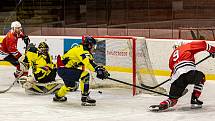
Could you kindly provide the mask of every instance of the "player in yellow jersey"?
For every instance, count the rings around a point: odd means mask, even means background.
[[[35,81],[31,81],[34,79],[30,78],[30,81],[28,77],[28,82],[24,84],[23,84],[26,89],[27,87],[26,91],[37,94],[45,94],[54,92],[62,86],[62,83],[61,85],[55,82],[55,78],[57,73],[57,69],[54,63],[53,63],[51,55],[49,53],[49,47],[45,42],[40,42],[37,49],[35,46],[30,46],[25,55],[25,59],[23,61],[24,63],[29,65],[32,69],[33,74],[35,79]],[[30,88],[29,86],[29,81],[31,84]],[[21,79],[22,81],[22,78]],[[50,83],[51,82],[53,83]]]
[[[58,68],[58,74],[63,80],[65,84],[65,85],[61,87],[59,91],[56,92],[54,99],[53,97],[53,101],[58,101],[60,102],[68,100],[65,96],[68,91],[76,89],[78,85],[76,84],[80,81],[80,85],[82,97],[81,96],[82,105],[85,106],[94,106],[96,102],[96,100],[89,97],[89,86],[90,76],[89,72],[78,67],[86,66],[84,67],[90,70],[97,73],[97,78],[104,79],[105,79],[110,75],[106,69],[102,66],[97,65],[94,61],[94,58],[92,54],[96,46],[96,41],[93,37],[89,36],[86,36],[83,43],[76,46],[72,48],[60,58],[60,56],[58,56],[57,64]]]

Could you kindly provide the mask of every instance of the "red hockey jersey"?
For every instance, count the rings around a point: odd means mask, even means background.
[[[207,51],[211,53],[215,53],[215,47],[210,45],[205,42],[207,41],[194,41],[189,43],[188,43],[181,46],[175,49],[171,55],[169,61],[169,67],[172,71],[172,79],[173,81],[177,79],[181,74],[186,73],[191,70],[196,70],[195,65],[195,60],[194,55],[199,52],[203,51]]]
[[[12,55],[17,56],[17,54],[20,54],[17,48],[18,38],[23,38],[24,36],[24,34],[22,32],[18,35],[14,32],[12,30],[8,32],[6,36],[3,40],[1,44],[0,45],[0,51],[5,52],[3,53],[14,54]]]

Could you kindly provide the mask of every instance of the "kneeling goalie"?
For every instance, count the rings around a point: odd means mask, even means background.
[[[49,53],[49,49],[48,45],[44,42],[40,42],[38,48],[36,48],[32,43],[29,47],[25,55],[25,57],[23,61],[24,64],[27,65],[32,68],[33,73],[34,77],[23,77],[19,79],[21,83],[28,93],[33,94],[49,94],[54,92],[60,88],[63,84],[55,81],[57,70],[54,63],[52,62],[52,58]]]

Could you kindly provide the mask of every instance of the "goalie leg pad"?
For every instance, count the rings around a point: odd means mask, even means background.
[[[23,84],[23,88],[28,89],[32,88],[33,86],[33,84],[29,82],[27,82]]]
[[[19,83],[20,84],[21,84],[23,88],[28,89],[32,87],[35,82],[36,84],[35,78],[34,80],[34,76],[33,78],[30,74],[29,76],[21,76],[18,81]]]
[[[64,84],[60,83],[53,83],[55,84],[46,85],[45,87],[47,90],[46,94],[49,94],[57,92]]]
[[[40,84],[42,83],[37,83],[33,84],[31,88],[26,89],[26,92],[28,92],[28,94],[37,94],[44,95],[51,94],[57,92],[60,88],[60,87],[64,85],[61,83],[57,83],[53,82],[51,83],[44,83]]]
[[[25,89],[25,90],[27,94],[36,95],[42,95],[43,94],[43,90],[39,87],[34,84],[33,84],[31,88],[27,89]]]

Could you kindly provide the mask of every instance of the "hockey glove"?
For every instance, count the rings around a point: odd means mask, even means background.
[[[30,43],[30,40],[28,36],[26,34],[23,38],[24,43],[27,45]]]
[[[215,53],[210,53],[210,56],[213,58],[215,58]]]
[[[99,66],[95,69],[97,73],[96,77],[103,80],[104,79],[108,78],[110,75],[107,70],[103,67],[101,66]]]

